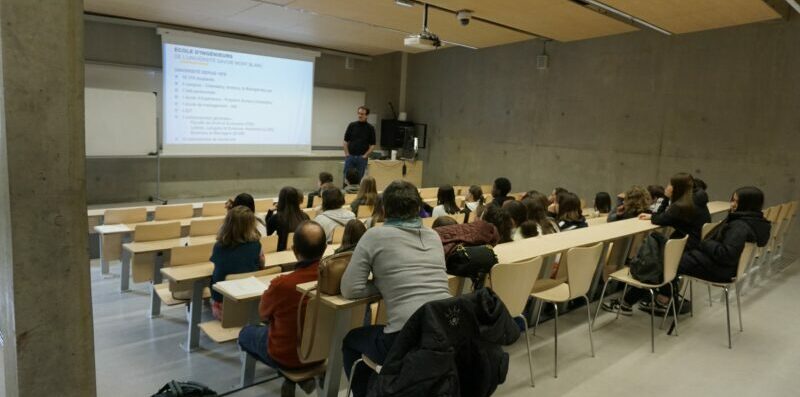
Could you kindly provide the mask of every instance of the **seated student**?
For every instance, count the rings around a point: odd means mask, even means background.
[[[510,216],[513,225],[511,234],[512,236],[512,240],[515,241],[530,237],[534,237],[538,235],[536,228],[526,228],[526,235],[523,235],[521,226],[528,220],[527,207],[519,201],[513,200],[509,200],[504,203],[502,207]]]
[[[437,206],[433,208],[431,216],[434,218],[447,215],[453,215],[461,213],[461,211],[456,204],[454,188],[450,185],[444,185],[439,188],[437,194]]]
[[[376,182],[374,178],[370,176],[365,176],[361,181],[357,195],[354,201],[350,205],[352,212],[356,214],[358,213],[358,206],[363,205],[374,206],[377,196]]]
[[[370,229],[363,235],[342,278],[341,287],[342,295],[349,299],[380,295],[386,304],[387,324],[362,327],[351,330],[344,339],[342,348],[344,369],[349,378],[352,364],[364,354],[378,364],[382,364],[397,335],[411,315],[425,303],[450,297],[442,244],[437,233],[431,229],[423,227],[419,214],[421,201],[417,188],[411,183],[398,180],[391,183],[383,192],[384,207],[387,219],[384,226]],[[365,396],[369,376],[373,371],[360,364],[355,370],[352,386],[355,397]]]
[[[594,209],[593,217],[606,217],[611,211],[611,198],[608,192],[598,192],[595,197],[594,202]]]
[[[715,282],[730,282],[736,274],[740,257],[746,242],[752,242],[763,247],[769,241],[771,225],[769,221],[764,218],[762,211],[764,196],[762,191],[755,187],[741,187],[734,192],[731,201],[731,209],[725,220],[712,230],[696,249],[686,251],[682,257],[679,266],[678,273],[687,275]]]
[[[344,227],[348,221],[355,218],[355,214],[348,209],[343,208],[344,202],[344,197],[340,189],[331,186],[324,189],[322,193],[322,212],[313,219],[322,226],[325,232],[327,242],[330,243],[333,237],[333,232],[336,227]]]
[[[385,221],[384,210],[383,205],[382,194],[378,194],[375,201],[372,214],[369,218],[365,220],[364,224],[368,229],[374,227],[379,223],[383,223]]]
[[[560,232],[558,226],[554,219],[548,217],[546,212],[547,204],[546,196],[540,194],[538,195],[529,195],[520,202],[526,207],[528,217],[526,222],[521,225],[523,235],[533,236],[543,235]],[[532,227],[536,229],[535,235],[531,231],[527,230]]]
[[[360,178],[359,174],[358,169],[354,168],[349,168],[346,173],[346,185],[344,188],[344,193],[349,194],[357,194],[360,187]]]
[[[704,223],[701,218],[697,216],[697,212],[695,208],[693,194],[693,181],[691,175],[684,173],[679,173],[672,176],[669,184],[665,190],[665,195],[669,200],[668,207],[652,214],[645,213],[639,214],[639,219],[649,220],[655,225],[672,227],[674,230],[669,239],[679,239],[689,235],[684,252],[694,249],[699,246],[702,226]],[[647,290],[635,288],[628,288],[627,292],[623,297],[622,301],[612,299],[612,300],[602,305],[603,310],[616,311],[618,306],[623,315],[630,315],[632,306],[638,302],[640,309],[650,312],[650,299],[642,299],[648,294]],[[663,296],[669,293],[668,287],[663,294],[659,295],[655,302],[655,311],[664,312],[669,301],[669,297]],[[672,287],[676,290],[676,285]]]
[[[229,211],[237,206],[244,206],[250,209],[255,214],[255,204],[253,196],[247,193],[241,193],[233,199],[228,199],[225,204],[226,209]]]
[[[650,195],[652,203],[650,207],[650,213],[657,213],[660,208],[662,208],[664,201],[668,201],[665,195],[665,190],[663,186],[659,185],[648,185],[647,190]]]
[[[558,196],[569,192],[564,188],[560,187],[556,187],[551,193],[548,197],[548,205],[547,209],[548,215],[552,218],[557,218],[557,212],[556,208],[558,200]]]
[[[650,220],[655,225],[672,227],[674,231],[670,237],[672,239],[677,239],[689,236],[686,246],[687,250],[696,248],[700,242],[702,226],[710,221],[705,215],[709,211],[704,203],[702,209],[697,205],[703,201],[696,200],[692,176],[687,173],[679,173],[672,176],[669,184],[665,190],[665,195],[669,200],[662,203],[662,207],[667,205],[667,209],[660,209],[654,214],[641,214],[639,219]]]
[[[622,204],[618,206],[614,212],[609,214],[606,221],[610,222],[638,217],[641,213],[650,213],[651,198],[648,190],[638,185],[634,185],[627,191],[623,195]]]
[[[296,289],[296,285],[316,280],[318,273],[318,264],[326,248],[324,231],[315,221],[303,221],[294,232],[292,249],[298,261],[293,272],[276,277],[271,281],[267,290],[263,292],[259,306],[259,317],[268,325],[245,325],[239,333],[238,343],[242,350],[269,366],[278,369],[296,369],[315,365],[319,363],[300,363],[296,347],[298,343],[297,315],[301,294]],[[311,393],[314,389],[314,378],[300,384],[304,391]],[[289,383],[292,391],[295,385]],[[288,383],[283,383],[285,389]]]
[[[360,239],[367,230],[363,222],[357,219],[352,219],[346,224],[343,235],[342,242],[339,248],[336,249],[334,253],[336,254],[344,252],[349,252],[354,250]]]
[[[277,232],[278,238],[278,243],[277,247],[278,251],[286,250],[288,234],[296,229],[299,224],[304,221],[309,219],[307,214],[300,209],[300,204],[301,196],[299,191],[292,187],[283,187],[279,193],[279,200],[277,204],[277,212],[269,211],[266,216],[267,235],[271,235]]]
[[[476,216],[480,217],[484,207],[485,203],[485,199],[483,195],[482,188],[478,185],[473,185],[469,187],[469,188],[464,201],[464,208],[465,212],[476,212]]]
[[[555,208],[557,215],[557,224],[561,232],[587,227],[588,226],[581,212],[581,205],[579,197],[576,194],[569,192],[558,194],[558,196]]]
[[[707,187],[706,183],[700,179],[692,176],[694,186],[693,189],[693,199],[696,211],[698,211],[697,216],[701,219],[703,223],[711,223],[711,216],[707,206],[709,199],[706,191]]]
[[[444,215],[446,216],[440,216],[435,219],[431,227],[435,229],[440,227],[453,225],[458,223],[456,220],[449,216]]]
[[[244,206],[251,210],[255,214],[255,202],[253,196],[247,193],[241,193],[233,199],[228,199],[225,204],[226,209],[229,211],[237,206]],[[263,220],[257,217],[256,218],[256,226],[259,233],[265,234],[266,232],[265,224]]]
[[[321,197],[322,186],[328,183],[333,184],[333,177],[331,173],[327,172],[320,172],[318,176],[318,189],[309,193],[308,192],[307,204],[307,208],[313,208],[314,197]]]
[[[260,241],[261,236],[256,227],[256,221],[254,213],[248,208],[244,206],[236,206],[229,211],[219,232],[209,260],[214,264],[210,287],[217,282],[222,281],[230,274],[246,273],[259,270],[263,267],[265,260]],[[212,312],[215,318],[222,319],[222,304],[223,296],[211,287],[211,298]]]
[[[514,200],[514,198],[508,196],[512,188],[511,182],[506,177],[500,177],[495,179],[493,185],[491,194],[493,198],[492,203],[501,206],[506,201],[510,200]]]
[[[512,236],[513,222],[507,211],[493,202],[487,206],[483,214],[482,220],[495,226],[499,235],[499,239],[498,243],[504,243],[512,241]]]

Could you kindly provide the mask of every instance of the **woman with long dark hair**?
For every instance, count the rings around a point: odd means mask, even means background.
[[[686,173],[677,173],[671,179],[665,190],[665,196],[670,199],[667,208],[654,214],[640,214],[639,219],[649,220],[655,225],[672,227],[674,231],[670,237],[672,239],[678,239],[689,236],[686,246],[687,250],[694,249],[699,245],[702,227],[706,220],[702,215],[702,209],[696,207],[696,203],[694,199],[694,187],[692,175]]]
[[[270,210],[266,216],[267,235],[271,235],[277,232],[278,236],[278,251],[286,250],[288,234],[294,231],[301,222],[310,219],[300,208],[302,197],[299,191],[292,187],[288,186],[280,189],[277,206],[277,211]]]
[[[461,212],[461,211],[456,204],[454,188],[450,185],[444,185],[439,187],[437,194],[437,206],[433,208],[431,216],[434,219],[440,216],[453,215]]]

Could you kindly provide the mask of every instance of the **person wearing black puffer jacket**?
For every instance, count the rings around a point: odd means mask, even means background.
[[[743,187],[736,190],[731,201],[731,211],[726,219],[710,232],[708,237],[695,249],[685,252],[679,266],[678,273],[716,282],[730,282],[736,274],[740,256],[747,242],[753,242],[760,246],[764,246],[769,240],[771,225],[763,216],[762,209],[764,198],[762,191],[755,187]]]

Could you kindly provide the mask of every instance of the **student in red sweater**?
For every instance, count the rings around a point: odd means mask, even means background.
[[[260,361],[274,368],[283,369],[295,369],[314,365],[318,363],[301,363],[297,354],[297,309],[301,295],[296,289],[296,285],[316,280],[318,272],[318,264],[326,249],[326,240],[324,231],[318,223],[311,221],[304,221],[296,228],[293,240],[293,251],[298,261],[295,270],[287,275],[279,276],[272,280],[268,289],[263,293],[259,307],[260,317],[266,325],[247,325],[240,331],[238,342],[242,350],[250,354]],[[313,392],[313,379],[310,385],[301,384],[304,389],[309,385]]]

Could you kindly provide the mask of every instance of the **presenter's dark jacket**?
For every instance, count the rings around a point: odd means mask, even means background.
[[[350,155],[357,156],[362,156],[366,153],[370,146],[376,144],[375,128],[367,122],[354,121],[349,124],[345,132],[344,141],[348,143],[348,151]]]

